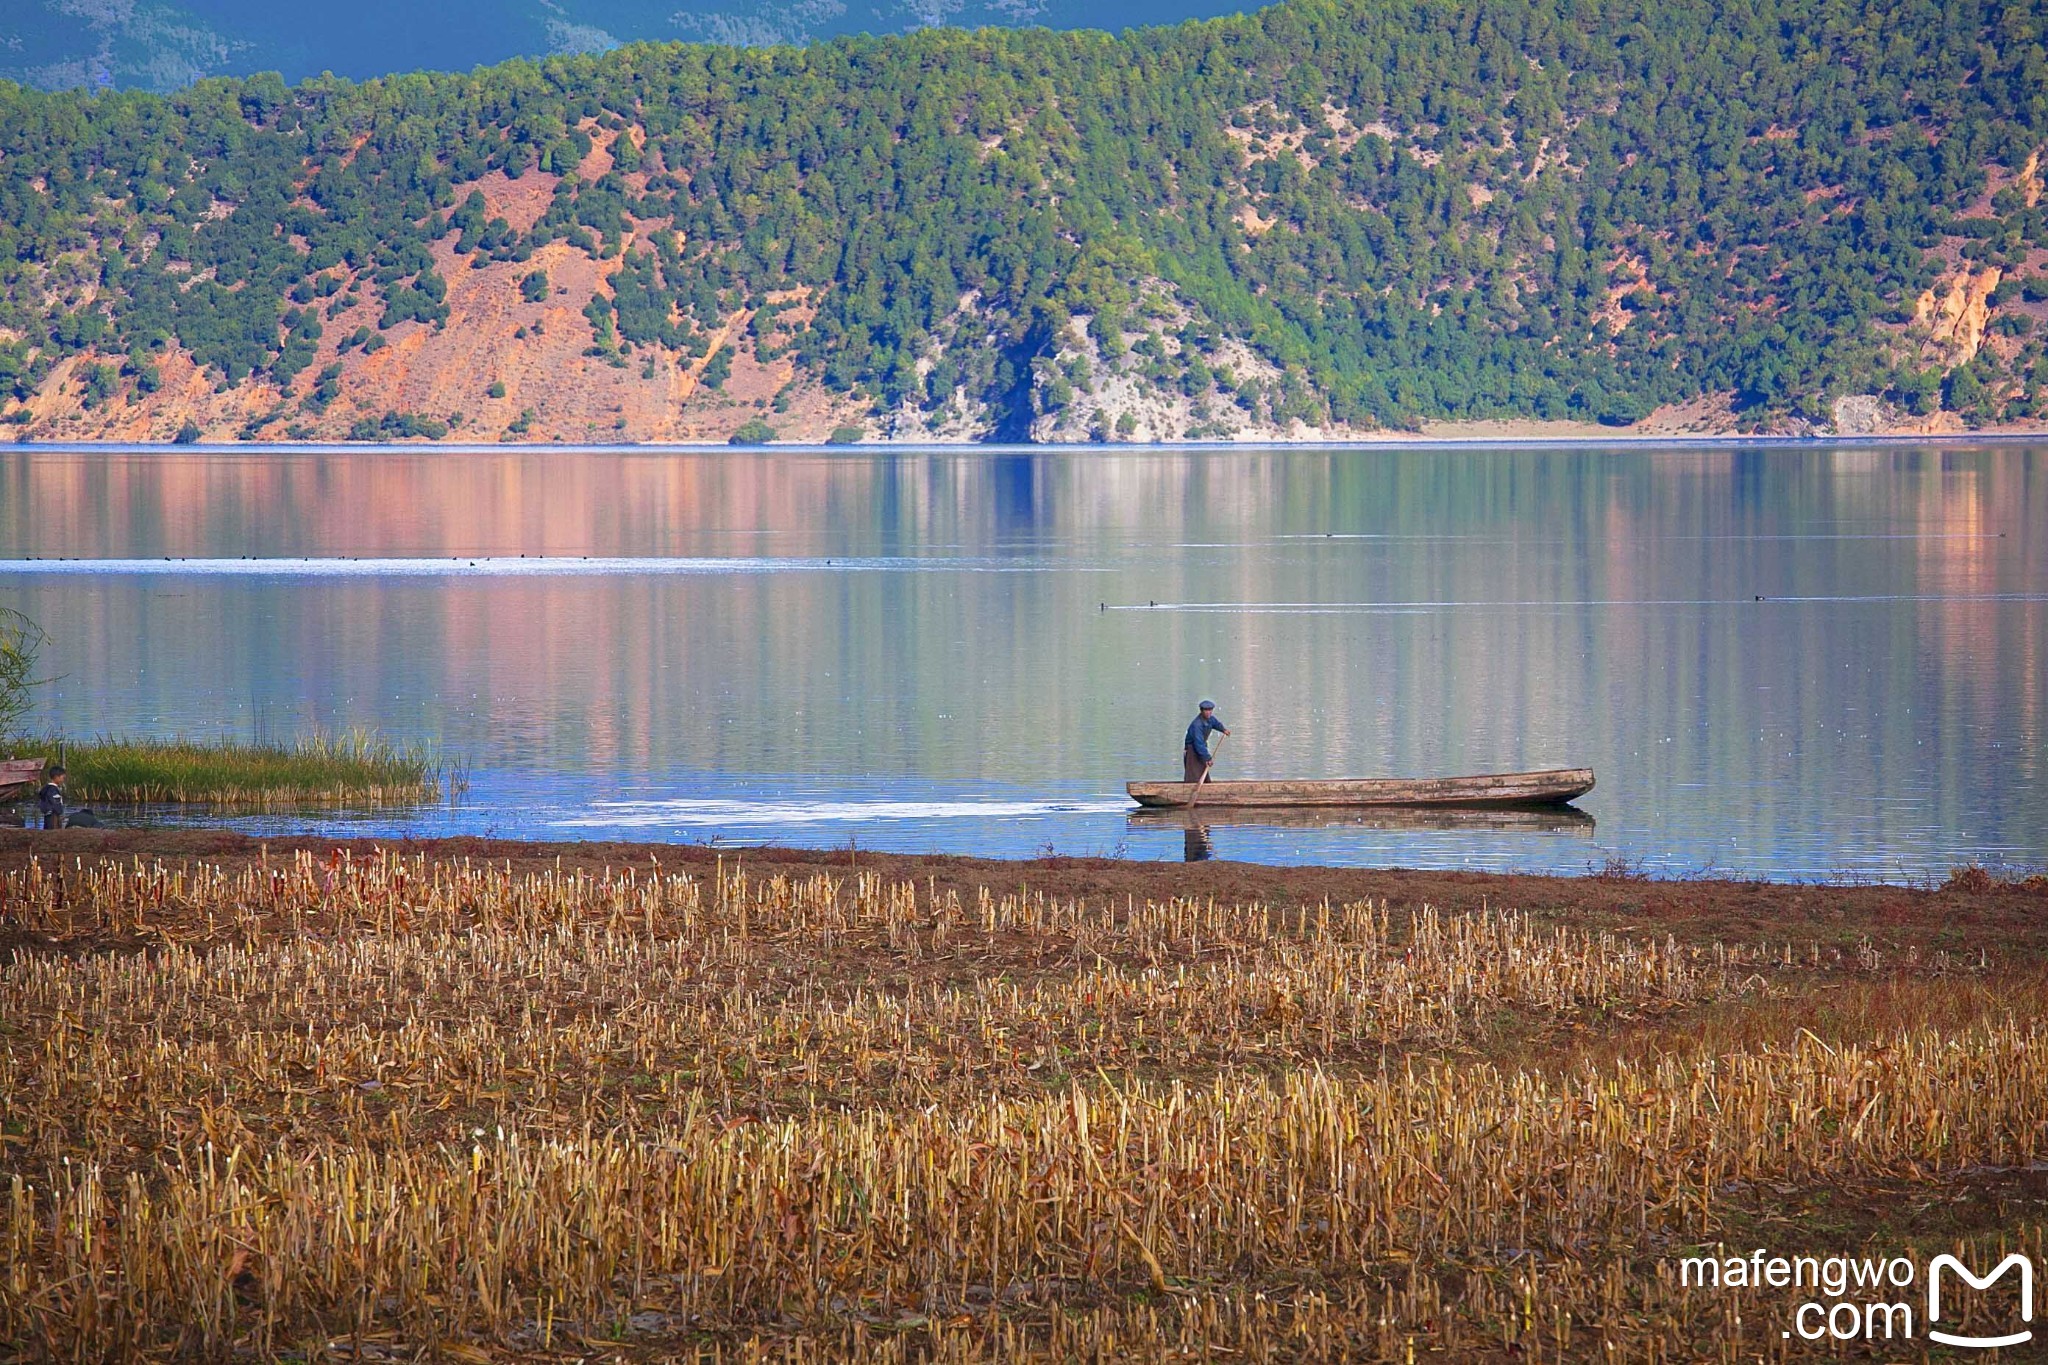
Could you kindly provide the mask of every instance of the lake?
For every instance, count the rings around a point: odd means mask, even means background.
[[[274,738],[359,727],[435,741],[470,765],[464,800],[404,814],[181,818],[255,829],[787,844],[1019,856],[1058,854],[1578,871],[1612,861],[1659,872],[1919,880],[1969,860],[2006,868],[2048,865],[2044,738],[2048,700],[2048,442],[1958,445],[995,451],[967,449],[668,453],[630,450],[234,449],[0,451],[0,597],[50,632],[37,731]],[[1585,818],[1271,824],[1131,819],[1122,782],[1177,774],[1182,730],[1205,695],[1229,726],[1217,777],[1455,774],[1574,764],[1598,770]]]

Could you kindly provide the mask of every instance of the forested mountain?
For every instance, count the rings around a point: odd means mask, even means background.
[[[29,435],[456,435],[468,439],[875,435],[1103,439],[1407,428],[1424,421],[1515,417],[1751,427],[2012,421],[2048,415],[2040,325],[2048,310],[2041,150],[2048,109],[2041,8],[1974,0],[1778,0],[1744,6],[1649,0],[1292,0],[1256,14],[1125,34],[943,30],[770,49],[664,45],[369,82],[206,81],[171,97],[0,90],[0,365],[7,415]]]

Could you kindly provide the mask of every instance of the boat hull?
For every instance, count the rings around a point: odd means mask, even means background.
[[[1596,828],[1596,817],[1571,805],[1495,807],[1423,806],[1213,806],[1205,800],[1194,807],[1134,807],[1126,813],[1131,830],[1238,827],[1280,829],[1342,829],[1383,832],[1442,832],[1531,833],[1591,836]]]
[[[16,760],[0,760],[0,804],[10,804],[22,797],[32,794],[43,784],[45,763],[43,759]]]
[[[1181,782],[1128,782],[1126,792],[1142,806],[1154,808],[1207,807],[1297,807],[1522,808],[1563,805],[1592,790],[1596,782],[1591,769],[1564,769],[1532,772],[1415,779],[1389,778],[1283,781],[1213,781],[1201,784]]]

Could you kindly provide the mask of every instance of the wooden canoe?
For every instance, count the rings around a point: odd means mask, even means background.
[[[1592,790],[1596,781],[1591,769],[1564,769],[1533,772],[1415,779],[1389,778],[1277,781],[1245,780],[1194,784],[1183,782],[1127,782],[1127,794],[1144,807],[1368,807],[1372,806],[1494,808],[1553,806],[1565,804]]]

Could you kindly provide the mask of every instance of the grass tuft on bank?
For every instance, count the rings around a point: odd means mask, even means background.
[[[401,744],[367,731],[353,731],[336,736],[311,736],[284,742],[113,737],[45,746],[52,761],[60,754],[69,774],[68,795],[75,804],[207,803],[257,809],[297,805],[370,806],[419,804],[459,793],[463,780],[432,745],[417,742]]]

